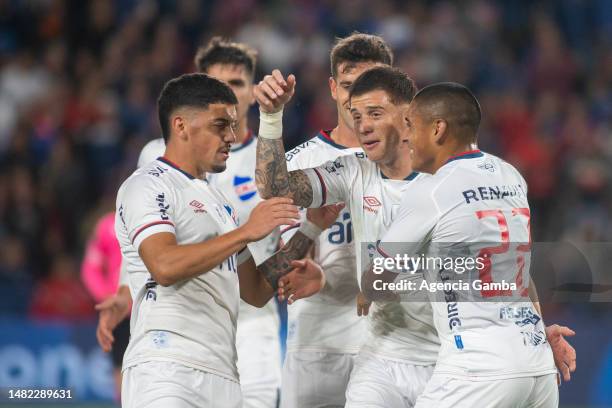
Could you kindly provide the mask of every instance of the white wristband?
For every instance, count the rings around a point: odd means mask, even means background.
[[[304,219],[301,223],[300,228],[299,226],[298,232],[300,232],[310,239],[314,241],[321,233],[323,231],[318,226],[311,222],[307,219]]]
[[[260,121],[258,137],[269,139],[282,139],[282,122],[283,112],[282,108],[279,112],[271,113],[264,112],[260,109]]]

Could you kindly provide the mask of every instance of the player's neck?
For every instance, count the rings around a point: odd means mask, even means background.
[[[359,141],[358,140],[353,129],[349,127],[340,119],[339,119],[337,127],[332,130],[330,136],[334,142],[340,145],[351,148],[360,147]]]
[[[434,163],[434,168],[432,174],[436,172],[450,160],[455,157],[459,156],[467,152],[478,150],[476,143],[463,143],[448,148],[441,151],[437,157]]]
[[[390,179],[399,180],[403,180],[411,174],[413,170],[410,160],[405,158],[409,156],[401,157],[399,154],[394,160],[387,162],[382,162],[378,163],[379,168],[384,176]]]
[[[245,116],[245,119],[239,122],[238,127],[236,131],[236,144],[242,144],[246,142],[251,136],[251,134],[249,130],[247,121]]]
[[[184,152],[179,149],[174,145],[169,143],[167,146],[163,157],[166,159],[179,169],[195,178],[205,179],[206,175],[205,171],[199,169],[196,163],[192,158],[192,152]]]

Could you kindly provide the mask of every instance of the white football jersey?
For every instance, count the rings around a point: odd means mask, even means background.
[[[258,203],[262,201],[258,193],[254,179],[257,139],[250,131],[249,136],[245,143],[232,145],[226,164],[226,169],[220,173],[210,173],[206,175],[210,183],[227,196],[236,212],[241,223],[247,221],[251,212]],[[254,307],[241,300],[238,324],[238,335],[247,335],[251,336],[257,333],[279,336],[280,321],[275,300],[271,299],[262,309]],[[277,249],[281,230],[277,229],[260,241],[249,243],[248,247],[257,265],[269,258]]]
[[[366,331],[365,319],[357,316],[355,299],[359,289],[355,273],[355,248],[350,213],[345,208],[331,227],[321,233],[315,241],[313,258],[324,270],[327,282],[323,290],[314,296],[298,301],[288,307],[288,326],[287,349],[293,351],[300,350],[304,351],[356,353],[362,345]],[[318,135],[286,153],[288,171],[315,167],[340,156],[349,155],[363,151],[359,148],[347,148],[333,142],[326,132],[321,131]],[[288,242],[297,228],[289,228],[282,233],[283,242]]]
[[[415,180],[426,176],[414,172],[404,180],[392,180],[385,177],[375,163],[368,160],[364,152],[358,152],[351,155],[342,156],[321,166],[305,170],[311,182],[313,190],[313,206],[321,206],[344,201],[350,214],[356,243],[357,276],[360,282],[363,269],[369,264],[369,255],[375,244],[389,228],[396,217],[404,190]],[[429,365],[435,363],[439,346],[439,341],[434,327],[431,306],[425,297],[423,302],[387,303],[374,302],[369,314],[369,335],[362,348],[382,357],[418,365]]]
[[[254,180],[254,176],[256,153],[256,138],[250,133],[245,143],[232,145],[229,156],[226,162],[226,169],[220,173],[210,173],[206,175],[210,183],[227,196],[236,212],[240,222],[246,222],[252,210],[261,200],[258,194]],[[276,306],[273,298],[262,308],[255,308],[240,299],[239,328],[239,335],[245,328],[251,336],[254,331],[278,335],[280,323]],[[257,265],[261,263],[274,253],[277,248],[280,232],[275,231],[262,240],[249,244],[249,249]],[[158,138],[147,143],[141,152],[138,161],[138,168],[164,155],[165,145],[163,138]]]
[[[543,375],[556,372],[550,346],[547,342],[541,317],[537,314],[526,292],[529,275],[530,217],[526,183],[515,168],[497,157],[476,150],[453,157],[433,175],[410,185],[402,202],[399,216],[380,243],[376,257],[394,257],[398,255],[420,256],[422,252],[432,257],[481,259],[482,264],[475,269],[476,262],[472,261],[472,269],[467,273],[456,266],[431,266],[423,270],[427,283],[465,282],[469,287],[458,286],[431,294],[435,324],[441,340],[441,348],[435,372],[459,377],[495,379]],[[475,281],[500,283],[503,279],[517,284],[517,291],[511,293],[502,288],[497,293],[491,288],[470,285]]]
[[[136,170],[120,187],[117,198],[117,213],[115,227],[130,278],[130,286],[134,286],[137,293],[132,311],[131,330],[131,339],[125,354],[123,366],[125,368],[147,361],[173,361],[237,381],[235,336],[239,299],[239,289],[236,254],[231,256],[215,268],[194,278],[166,287],[156,284],[151,278],[138,252],[139,247],[143,240],[156,233],[167,232],[175,235],[178,244],[198,243],[232,231],[238,224],[236,213],[224,195],[206,181],[192,177],[165,159],[160,158]],[[149,278],[144,287],[140,283],[140,277],[144,272]]]

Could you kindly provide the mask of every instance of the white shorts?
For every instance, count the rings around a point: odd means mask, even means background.
[[[254,335],[250,337],[237,335],[237,350],[238,358],[237,365],[243,397],[243,408],[277,408],[279,390],[281,383],[281,356],[279,336]]]
[[[345,394],[351,371],[353,367],[355,358],[354,354],[299,351],[289,351],[286,355],[283,367],[280,408],[328,408],[345,407]]]
[[[354,369],[351,376],[346,395],[346,408],[379,408],[405,408],[414,406],[418,396],[422,393],[434,370],[434,365],[423,366],[386,359],[367,352],[361,351],[357,357]]]
[[[240,387],[238,383],[217,375],[194,369],[178,363],[170,362],[151,361],[127,368],[123,371],[122,390],[122,408],[200,408],[204,407],[225,408],[242,408],[242,400]]]
[[[449,407],[458,408],[486,407],[507,408],[520,408],[524,407],[535,408],[556,408],[559,404],[559,398],[556,373],[537,377],[528,377],[489,381],[477,381],[454,378],[448,375],[435,374],[427,385],[425,391],[417,400],[416,408],[428,408],[432,407],[441,408]]]

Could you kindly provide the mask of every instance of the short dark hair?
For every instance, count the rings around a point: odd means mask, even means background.
[[[353,83],[349,91],[349,101],[352,97],[361,95],[376,90],[383,90],[388,94],[392,103],[397,104],[411,102],[416,92],[416,86],[413,80],[405,73],[399,69],[388,66],[376,66],[362,73]]]
[[[379,36],[355,32],[346,38],[337,38],[330,54],[332,77],[337,78],[339,64],[343,63],[376,62],[382,63],[388,65],[392,65],[393,61],[393,52],[383,39]]]
[[[167,144],[170,134],[170,117],[176,109],[184,107],[194,107],[203,109],[207,109],[210,104],[219,103],[236,105],[238,103],[237,98],[229,86],[222,82],[205,74],[197,73],[186,74],[168,81],[164,86],[158,99],[158,114],[163,138]]]
[[[454,127],[460,137],[465,137],[471,140],[475,139],[480,123],[482,114],[480,105],[477,99],[469,89],[463,85],[451,82],[444,82],[430,85],[423,88],[414,96],[414,101],[418,107],[424,107],[431,106],[435,104],[439,112],[448,123],[450,127]]]
[[[243,66],[252,78],[255,73],[257,58],[257,51],[243,43],[232,42],[219,37],[213,37],[206,45],[199,48],[196,53],[194,60],[198,72],[205,73],[212,65],[219,64],[225,64]]]

